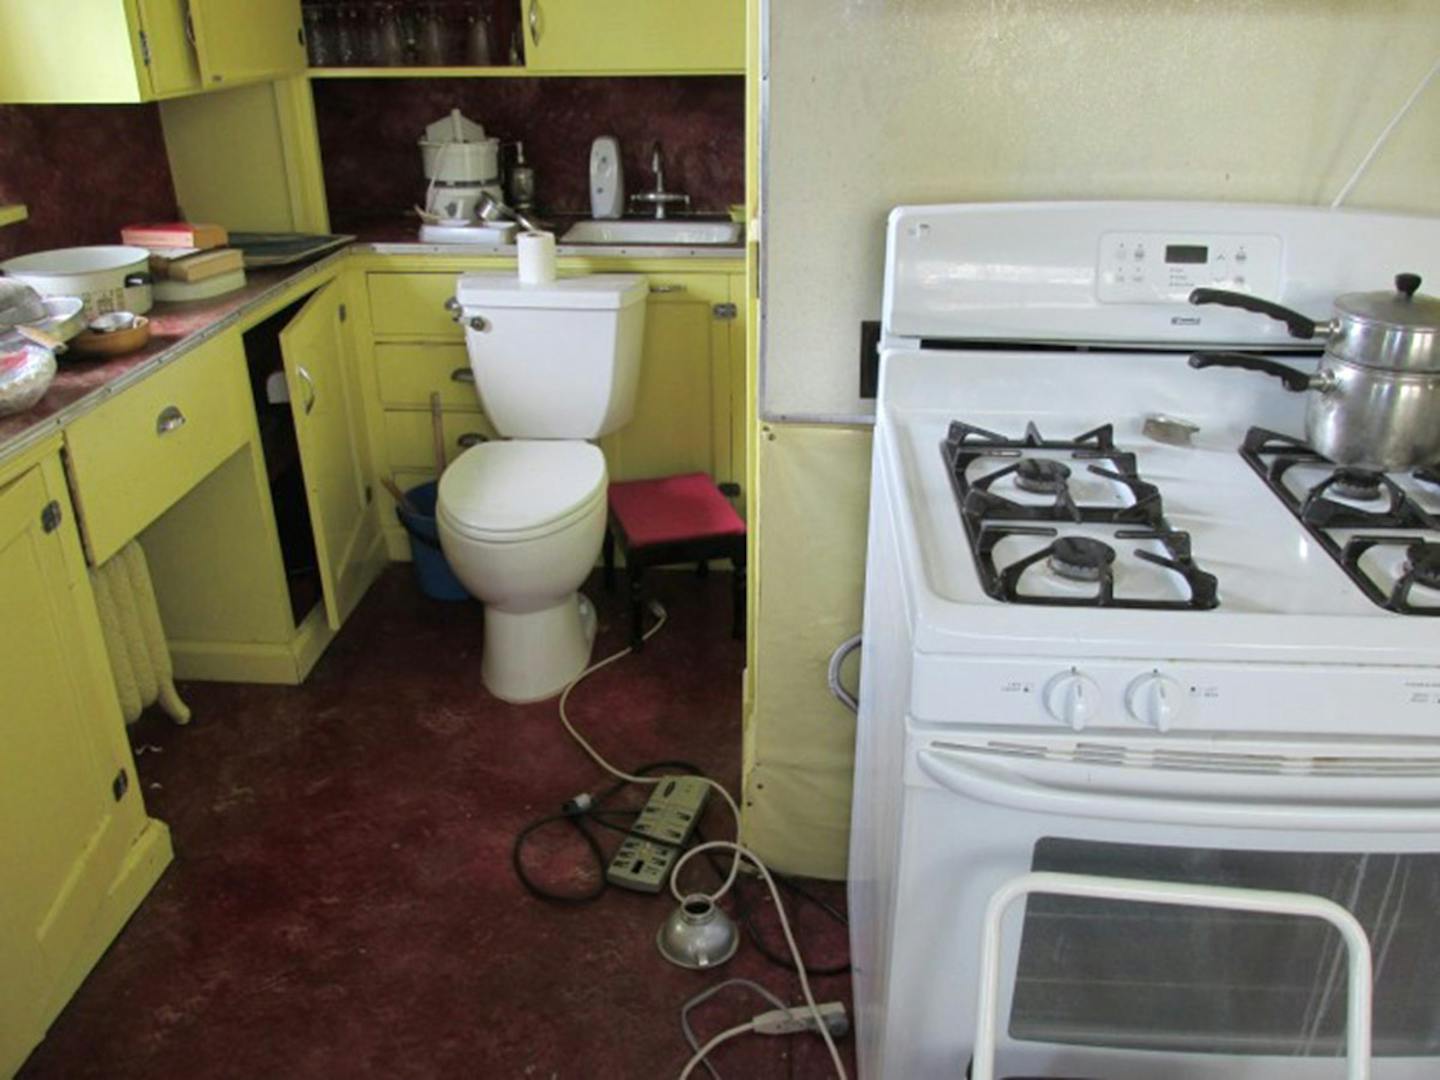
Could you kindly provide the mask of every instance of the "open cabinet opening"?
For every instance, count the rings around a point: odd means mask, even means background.
[[[243,340],[273,509],[285,570],[293,617],[298,626],[323,597],[318,556],[295,425],[286,388],[280,334],[309,299],[309,293],[243,333]]]

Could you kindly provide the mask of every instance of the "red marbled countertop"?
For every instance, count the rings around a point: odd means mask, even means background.
[[[58,373],[42,399],[28,411],[0,418],[0,460],[15,453],[92,408],[240,319],[248,310],[278,294],[295,281],[306,276],[324,277],[344,251],[303,267],[248,270],[246,287],[220,297],[183,303],[156,303],[147,314],[151,324],[151,338],[141,350],[116,358],[91,360],[57,357]]]

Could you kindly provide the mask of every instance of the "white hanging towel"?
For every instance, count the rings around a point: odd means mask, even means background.
[[[134,723],[146,706],[157,702],[177,724],[188,723],[192,713],[179,696],[173,680],[173,666],[164,634],[145,555],[138,541],[132,540],[103,565],[90,571],[108,653],[125,722]]]

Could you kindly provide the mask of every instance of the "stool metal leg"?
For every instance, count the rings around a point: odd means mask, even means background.
[[[747,559],[745,538],[741,537],[731,554],[733,573],[732,587],[733,591],[733,615],[732,636],[738,640],[744,640],[746,627]]]
[[[644,641],[643,634],[642,568],[633,552],[627,552],[627,574],[630,594],[632,623],[631,646],[636,651],[641,651]]]
[[[602,543],[603,569],[603,583],[606,591],[613,591],[615,583],[615,540],[612,528],[607,524]]]

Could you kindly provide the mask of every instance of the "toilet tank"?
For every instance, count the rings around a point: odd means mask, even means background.
[[[459,278],[456,293],[471,366],[482,406],[498,434],[512,438],[593,439],[623,427],[633,414],[640,365],[647,283],[640,275],[590,275],[561,278],[544,285],[525,284],[507,273],[466,273]]]

